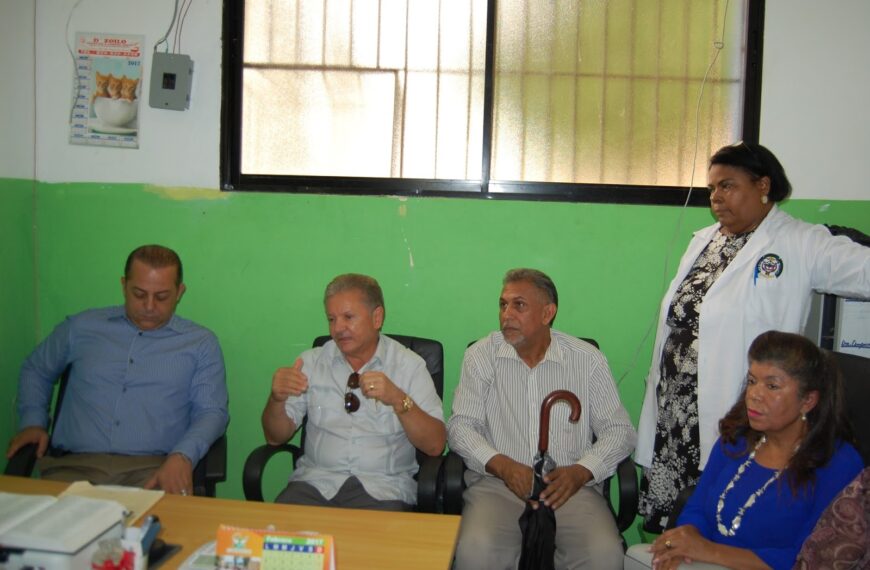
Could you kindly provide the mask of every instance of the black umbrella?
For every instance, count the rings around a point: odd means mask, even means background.
[[[549,570],[554,569],[556,523],[554,510],[540,501],[540,493],[546,486],[542,478],[556,467],[555,462],[548,453],[549,427],[550,408],[559,400],[566,400],[571,406],[571,414],[568,421],[576,422],[580,419],[581,405],[577,396],[566,390],[558,390],[549,394],[542,403],[540,417],[538,453],[534,460],[533,490],[525,510],[518,521],[522,535],[522,548],[518,570]]]

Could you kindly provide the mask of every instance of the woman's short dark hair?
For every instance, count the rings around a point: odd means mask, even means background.
[[[739,168],[750,174],[754,181],[767,176],[770,181],[770,188],[768,196],[773,202],[780,202],[786,199],[791,191],[791,185],[782,165],[773,153],[765,147],[755,143],[740,142],[719,149],[710,159],[710,166],[718,164]]]
[[[751,344],[748,354],[749,362],[762,362],[774,365],[785,372],[798,383],[800,398],[812,391],[818,392],[818,402],[806,415],[807,432],[786,469],[793,492],[805,484],[814,481],[815,470],[827,464],[841,442],[853,442],[852,431],[846,413],[843,385],[839,369],[832,354],[819,348],[807,338],[801,335],[776,331],[768,331],[758,336]],[[746,438],[747,447],[740,454],[748,453],[753,448],[763,434],[752,429],[749,423],[745,401],[746,391],[745,386],[739,400],[720,422],[719,427],[723,442],[734,444],[741,436]]]

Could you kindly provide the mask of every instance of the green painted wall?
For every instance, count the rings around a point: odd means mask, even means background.
[[[18,348],[3,363],[3,395],[14,394],[14,371],[34,341],[31,260],[35,258],[40,278],[36,293],[41,313],[34,334],[40,338],[65,316],[88,307],[121,303],[120,277],[125,256],[136,245],[155,242],[173,246],[183,258],[188,289],[178,312],[214,330],[221,340],[226,359],[231,399],[229,480],[219,487],[220,496],[242,498],[240,474],[246,453],[263,441],[258,419],[275,367],[291,363],[326,327],[321,305],[323,288],[335,274],[354,271],[375,275],[384,289],[387,307],[386,330],[441,339],[446,349],[445,410],[449,411],[465,344],[496,328],[501,275],[510,267],[538,267],[553,276],[562,297],[556,328],[598,339],[619,381],[622,397],[633,418],[637,420],[652,341],[648,334],[663,290],[693,230],[712,222],[707,209],[686,209],[680,230],[674,231],[682,210],[668,207],[474,200],[222,193],[218,191],[101,184],[38,184],[36,193],[37,257],[29,241],[30,184],[0,180],[4,236],[3,261],[14,266],[11,283],[21,296],[1,298],[15,319],[3,319],[2,335]],[[806,220],[853,226],[870,233],[870,202],[800,201],[785,208]],[[279,466],[268,474],[273,497],[286,474]],[[23,336],[17,331],[17,319],[29,325]],[[664,270],[664,259],[671,244],[670,269]]]
[[[33,347],[36,340],[36,311],[34,277],[34,256],[32,235],[34,183],[27,180],[0,180],[0,266],[3,276],[0,280],[0,316],[0,403],[0,446],[5,450],[6,443],[16,431],[15,404],[18,370],[22,361]]]

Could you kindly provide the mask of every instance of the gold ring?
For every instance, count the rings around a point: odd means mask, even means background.
[[[369,389],[370,391],[374,389],[374,384],[370,384],[369,387]]]
[[[670,540],[666,540],[665,542],[665,546],[668,550],[669,549],[673,548],[673,546]]]

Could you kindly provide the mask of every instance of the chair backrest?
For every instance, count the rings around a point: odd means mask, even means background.
[[[68,384],[72,365],[68,364],[60,376],[52,416],[48,428],[50,436],[49,441],[49,449],[51,449],[51,441],[53,437],[54,430],[58,423],[65,394]]]
[[[425,361],[427,369],[433,381],[438,396],[443,399],[443,382],[444,378],[443,363],[443,345],[438,341],[426,338],[394,334],[388,334],[386,335],[395,340],[416,353]],[[332,338],[327,335],[314,338],[313,347],[317,347],[322,346]]]
[[[865,465],[870,465],[870,414],[867,407],[870,400],[870,358],[839,352],[833,352],[840,369],[845,388],[845,396],[848,416],[852,425],[857,444],[857,448],[864,461]]]

